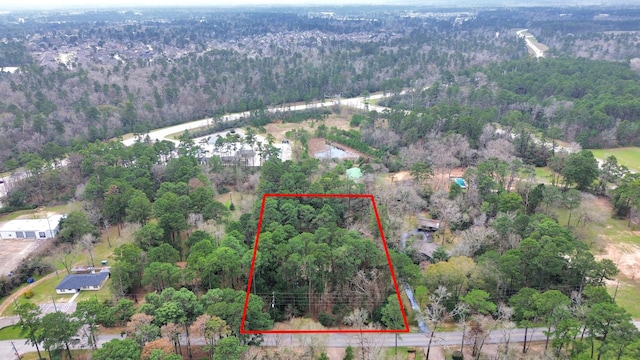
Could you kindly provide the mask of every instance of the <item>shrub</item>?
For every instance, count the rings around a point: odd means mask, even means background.
[[[321,312],[318,317],[318,320],[323,326],[328,327],[335,325],[336,320],[334,316],[330,314],[324,313],[326,312]]]
[[[26,299],[30,299],[34,296],[34,292],[32,290],[28,290],[23,294]]]

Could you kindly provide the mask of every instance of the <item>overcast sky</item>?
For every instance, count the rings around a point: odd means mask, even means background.
[[[169,6],[220,6],[227,7],[234,6],[257,5],[267,6],[274,5],[355,5],[404,5],[427,6],[431,5],[442,6],[471,5],[479,3],[486,4],[526,6],[531,6],[535,4],[555,6],[561,4],[553,0],[16,0],[1,0],[0,10],[31,9],[91,8]],[[624,3],[638,5],[635,0],[566,0],[560,3],[565,5],[592,4],[599,4],[603,5]]]
[[[100,1],[92,0],[23,0],[15,1],[5,0],[0,6],[0,11],[4,8],[8,9],[23,8],[27,8],[31,9],[36,8],[48,9],[57,8],[94,8],[150,6],[222,6],[227,7],[232,6],[255,5],[314,5],[329,4],[334,5],[357,4],[396,4],[394,3],[408,4],[413,3],[417,5],[424,2],[414,2],[406,0],[331,0],[239,0],[104,0]]]

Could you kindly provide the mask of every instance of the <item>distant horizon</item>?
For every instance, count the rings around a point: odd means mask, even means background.
[[[419,3],[407,0],[308,0],[272,0],[268,1],[246,0],[236,0],[232,2],[216,0],[186,0],[182,1],[170,0],[106,0],[98,2],[89,2],[81,0],[59,0],[54,2],[41,0],[25,0],[23,1],[0,5],[0,13],[27,10],[98,10],[148,8],[187,8],[191,7],[210,8],[273,7],[316,7],[327,6],[331,7],[354,6],[390,6],[427,7],[446,7],[450,8],[465,7],[552,7],[621,6],[640,7],[638,3],[631,0],[606,0],[602,1],[592,0],[583,1],[579,0],[571,0],[561,3],[554,0],[535,0],[531,1],[515,0],[463,0],[459,1],[441,0],[434,0],[427,2]]]

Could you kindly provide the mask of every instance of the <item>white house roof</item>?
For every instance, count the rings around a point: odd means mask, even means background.
[[[0,231],[44,231],[53,230],[57,228],[60,222],[64,215],[53,215],[48,218],[40,219],[20,219],[12,220],[8,222],[0,228]]]

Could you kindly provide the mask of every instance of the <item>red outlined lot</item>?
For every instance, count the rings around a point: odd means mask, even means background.
[[[402,301],[394,270],[375,201],[374,196],[370,194],[263,194],[259,220],[257,226],[257,231],[249,277],[244,308],[240,328],[240,334],[300,334],[345,333],[406,333],[410,331],[406,315]],[[380,233],[380,237],[383,245],[391,276],[403,319],[404,329],[353,329],[321,330],[253,330],[245,329],[245,324],[249,299],[258,247],[266,201],[268,197],[306,197],[335,198],[351,198],[370,199]]]

